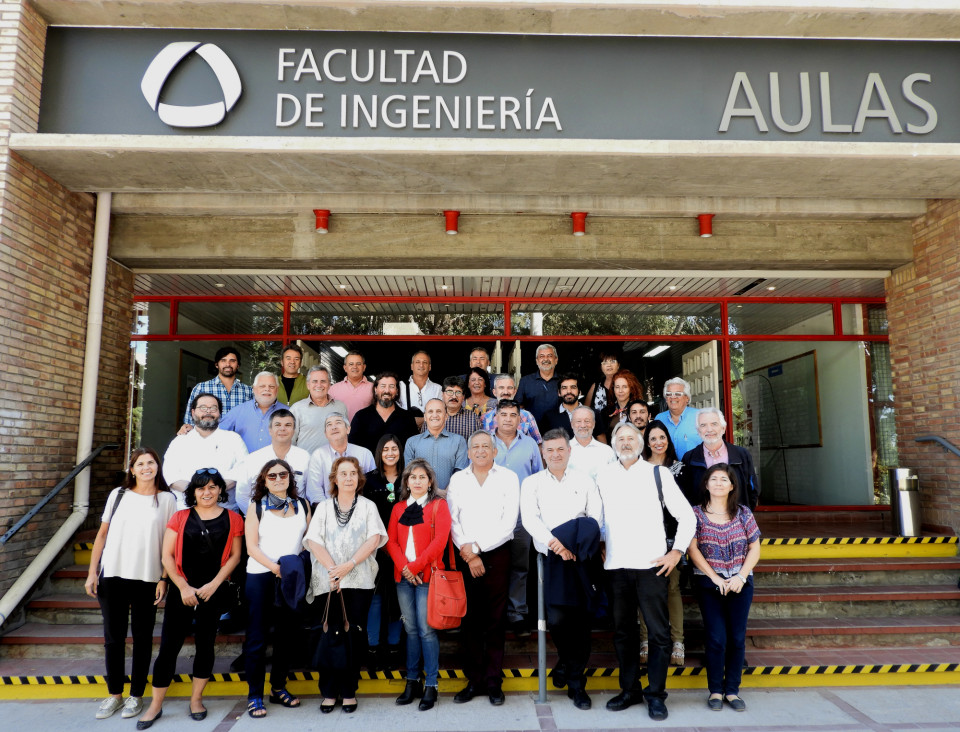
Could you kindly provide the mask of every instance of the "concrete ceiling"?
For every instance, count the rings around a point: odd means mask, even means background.
[[[441,0],[392,0],[377,2],[347,2],[333,0],[40,0],[31,1],[49,23],[59,25],[152,27],[305,29],[367,31],[425,31],[495,33],[625,35],[653,35],[924,39],[960,39],[960,17],[956,0],[715,0],[698,3],[687,0],[660,0],[652,2],[613,0],[585,3],[580,0],[461,0],[454,3]]]
[[[239,194],[345,193],[362,202],[363,197],[405,194],[448,196],[589,197],[695,197],[845,199],[907,199],[960,198],[960,144],[698,142],[664,141],[530,141],[268,138],[235,138],[19,134],[10,136],[11,148],[73,191],[156,192]]]

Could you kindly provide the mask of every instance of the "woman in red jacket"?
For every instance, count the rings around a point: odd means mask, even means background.
[[[404,692],[395,700],[398,705],[408,705],[420,696],[419,710],[430,710],[436,703],[439,665],[439,642],[436,632],[427,622],[427,601],[432,562],[443,568],[442,556],[448,542],[451,520],[446,501],[437,496],[437,483],[434,470],[426,460],[417,457],[406,466],[402,475],[400,495],[391,515],[386,547],[393,561],[399,602],[407,637],[406,684]],[[425,685],[421,687],[420,676],[421,666],[425,674]]]

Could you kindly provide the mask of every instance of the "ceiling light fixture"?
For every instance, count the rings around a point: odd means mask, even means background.
[[[656,356],[670,348],[670,346],[666,345],[661,345],[655,347],[643,354],[645,358],[646,357],[651,358]]]
[[[325,209],[313,209],[316,218],[315,227],[315,232],[318,234],[327,234],[329,225],[330,211]]]

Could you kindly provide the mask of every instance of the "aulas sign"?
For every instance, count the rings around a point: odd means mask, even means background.
[[[960,142],[960,44],[949,43],[790,40],[560,37],[490,35],[52,28],[48,35],[39,131],[46,133],[271,136],[349,136],[698,140]]]

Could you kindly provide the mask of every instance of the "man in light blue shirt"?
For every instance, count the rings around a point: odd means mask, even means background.
[[[272,444],[269,428],[271,417],[277,410],[286,407],[278,399],[279,380],[274,373],[263,371],[255,377],[253,386],[254,398],[236,407],[220,421],[220,428],[232,431],[240,435],[250,453]]]
[[[520,406],[515,400],[502,399],[497,406],[497,427],[494,438],[496,450],[495,463],[509,469],[516,474],[521,483],[528,477],[541,471],[543,467],[539,446],[535,440],[519,431],[520,415]],[[510,541],[511,566],[507,613],[507,619],[517,634],[523,636],[530,634],[526,587],[530,566],[531,537],[518,517],[514,538]]]
[[[404,464],[409,465],[414,458],[424,458],[435,471],[437,479],[437,489],[445,491],[454,472],[466,468],[469,463],[465,438],[445,430],[446,408],[441,399],[429,399],[424,406],[425,430],[419,434],[409,438],[404,446]]]
[[[700,411],[689,406],[691,395],[690,383],[679,377],[673,377],[666,382],[664,388],[664,395],[669,409],[660,413],[655,418],[665,425],[673,442],[678,459],[682,459],[684,455],[702,442],[697,429],[697,416]]]

